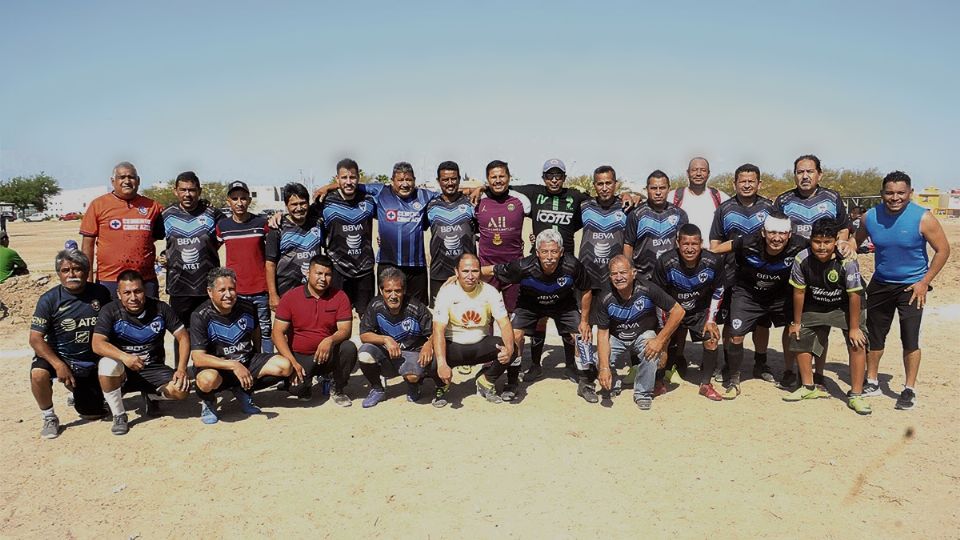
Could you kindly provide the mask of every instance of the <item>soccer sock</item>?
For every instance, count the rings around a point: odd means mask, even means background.
[[[718,349],[710,350],[704,349],[702,356],[702,364],[700,368],[701,372],[701,384],[710,384],[713,372],[714,371],[718,354]]]
[[[379,365],[375,363],[370,363],[360,362],[359,366],[362,373],[370,385],[372,389],[383,390],[383,386],[381,382]]]
[[[904,389],[914,391],[914,388],[910,386],[904,385]]]
[[[415,382],[405,381],[407,386],[408,392],[415,392],[419,391],[420,381]]]
[[[530,346],[531,350],[531,366],[535,365],[538,366],[542,365],[542,358],[545,341],[545,332],[535,331],[531,338]]]
[[[872,384],[878,386],[879,384],[879,380],[877,379],[873,379],[867,378],[866,380],[868,384]]]
[[[816,386],[817,385],[804,385],[804,388],[809,391],[811,391],[815,390]]]
[[[731,384],[739,384],[740,380],[740,370],[742,365],[744,354],[744,348],[742,343],[738,344],[731,343],[727,345],[725,352],[729,374],[729,380]]]
[[[766,352],[762,353],[754,353],[754,361],[755,365],[767,365],[767,353]]]
[[[122,399],[121,389],[119,389],[103,393],[105,401],[107,402],[113,416],[118,416],[124,414],[125,410]]]
[[[518,384],[521,370],[521,366],[514,366],[512,365],[507,368],[507,384]]]
[[[46,419],[47,418],[51,418],[56,417],[56,416],[53,405],[48,409],[42,409],[41,412],[42,418]]]

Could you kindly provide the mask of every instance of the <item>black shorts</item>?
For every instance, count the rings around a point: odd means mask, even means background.
[[[261,372],[271,358],[277,355],[270,353],[256,353],[251,358],[249,362],[244,363],[254,379],[259,378]],[[216,369],[221,377],[222,381],[220,389],[237,387],[241,386],[240,382],[232,370]]]
[[[453,367],[464,365],[471,365],[484,364],[490,362],[496,362],[500,349],[498,348],[504,346],[503,338],[495,336],[486,336],[481,341],[471,344],[462,344],[456,343],[448,339],[446,341],[446,358],[448,366]],[[437,360],[433,359],[433,365],[435,366]]]
[[[883,350],[885,346],[885,339],[891,327],[895,311],[899,315],[901,343],[904,351],[914,351],[920,348],[920,332],[923,310],[916,301],[911,306],[909,302],[913,291],[904,291],[910,284],[896,284],[882,283],[872,280],[866,290],[866,305],[867,317],[866,326],[871,350]]]
[[[688,313],[684,316],[680,327],[687,329],[692,343],[701,342],[709,340],[709,336],[705,334],[704,330],[707,319],[707,310],[703,310],[699,312]]]
[[[174,369],[165,364],[153,363],[145,365],[140,371],[134,371],[127,367],[125,369],[126,378],[122,387],[124,393],[131,392],[138,392],[157,393],[160,388],[164,386],[172,380],[175,372]]]
[[[189,328],[192,313],[209,298],[206,296],[169,296],[169,304],[175,313],[179,321],[187,328]]]
[[[364,314],[369,304],[376,295],[376,289],[375,278],[372,268],[368,274],[356,277],[352,277],[341,274],[335,267],[332,273],[331,285],[335,288],[343,290],[347,296],[359,317]]]
[[[89,366],[68,362],[74,377],[75,385],[72,391],[74,398],[74,408],[79,415],[102,415],[106,413],[104,406],[104,399],[97,372],[96,364]],[[41,369],[50,373],[51,379],[56,378],[56,371],[50,363],[42,358],[34,357],[30,370]]]
[[[564,311],[547,311],[536,313],[522,307],[518,307],[511,314],[511,324],[515,330],[532,331],[536,329],[538,322],[542,319],[553,319],[559,334],[578,334],[581,315],[578,309],[572,309]]]
[[[758,326],[767,327],[771,326],[780,327],[786,326],[792,317],[792,302],[785,300],[772,304],[759,301],[748,293],[734,290],[731,301],[730,320],[731,336],[746,336]]]

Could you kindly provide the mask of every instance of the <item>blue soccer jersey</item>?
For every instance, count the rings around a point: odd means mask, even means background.
[[[426,216],[427,202],[439,196],[438,192],[418,187],[408,198],[400,198],[391,187],[381,184],[360,184],[361,189],[373,196],[376,203],[380,247],[377,257],[377,262],[401,266],[426,267],[424,239],[424,229],[427,223]]]

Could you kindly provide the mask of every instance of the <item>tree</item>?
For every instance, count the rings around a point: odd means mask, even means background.
[[[178,202],[177,198],[173,190],[174,179],[166,182],[152,186],[141,191],[143,195],[156,201],[164,207],[174,204]],[[211,207],[222,208],[227,206],[227,198],[226,185],[219,182],[203,182],[201,186],[202,188],[201,199],[208,201]]]
[[[56,179],[42,172],[32,176],[24,177],[18,176],[0,183],[0,201],[11,203],[22,213],[31,206],[40,212],[46,209],[48,200],[51,196],[59,194],[61,190]]]

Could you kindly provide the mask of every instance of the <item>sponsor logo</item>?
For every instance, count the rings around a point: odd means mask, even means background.
[[[200,257],[199,248],[188,248],[181,251],[181,259],[184,264],[194,264],[198,262]]]
[[[45,319],[41,317],[35,317],[32,317],[32,324],[40,326],[42,326],[46,324],[46,319]]]
[[[362,236],[359,234],[351,234],[346,236],[346,242],[348,249],[360,249],[362,242]]]
[[[831,283],[837,283],[839,279],[839,274],[836,269],[831,269],[827,274],[827,280]]]
[[[77,327],[77,322],[73,319],[65,319],[61,321],[61,326],[63,330],[69,332],[75,330]]]
[[[600,258],[608,258],[611,250],[611,243],[607,242],[602,242],[594,244],[594,251],[595,257]]]
[[[90,343],[90,331],[81,331],[76,333],[75,343]]]
[[[498,217],[491,217],[488,223],[488,227],[493,228],[497,228],[504,229],[507,227],[506,223],[506,219],[503,215]]]
[[[482,319],[479,313],[473,310],[467,310],[461,317],[461,322],[464,326],[475,325],[479,324]]]
[[[117,230],[121,229],[122,225],[122,224],[121,220],[117,219],[112,219],[114,220],[110,220],[108,227],[113,230]]]
[[[200,240],[197,236],[193,238],[176,238],[176,244],[181,246],[184,245],[190,245],[200,243]]]
[[[445,237],[443,240],[444,248],[450,251],[458,251],[461,246],[460,237]]]
[[[569,213],[546,210],[541,210],[537,212],[536,220],[542,223],[565,225],[570,224],[573,216]]]
[[[344,224],[342,228],[343,232],[355,232],[364,230],[364,226],[361,224]]]
[[[397,221],[397,212],[394,210],[388,210],[385,212],[385,216],[388,222],[389,221],[393,221],[393,222]]]

